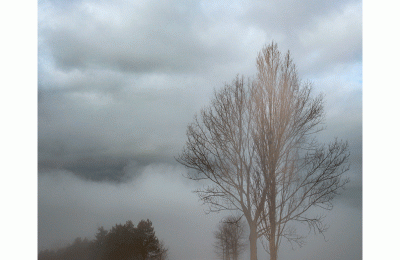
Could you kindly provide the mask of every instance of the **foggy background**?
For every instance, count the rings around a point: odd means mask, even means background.
[[[200,183],[194,183],[182,177],[187,171],[174,161],[185,143],[186,127],[201,108],[209,104],[213,91],[232,81],[236,75],[256,76],[255,60],[262,47],[274,40],[282,52],[291,51],[301,79],[313,81],[315,95],[322,91],[325,95],[326,123],[327,131],[319,138],[329,141],[336,137],[349,141],[351,154],[351,169],[347,174],[351,180],[345,192],[336,199],[334,210],[327,213],[326,223],[331,225],[324,242],[323,237],[310,235],[305,246],[294,251],[285,243],[280,248],[280,258],[285,259],[361,259],[362,231],[362,14],[361,1],[231,1],[39,1],[38,12],[38,250],[64,246],[78,236],[92,238],[100,226],[110,229],[113,225],[131,220],[135,223],[147,218],[152,221],[157,235],[169,249],[170,259],[215,259],[212,245],[214,241],[213,233],[224,214],[204,214],[205,208],[192,192]],[[260,243],[258,247],[260,259],[268,257]],[[249,258],[248,250],[243,257]]]
[[[396,219],[396,174],[398,127],[392,114],[398,110],[394,77],[397,73],[395,62],[398,55],[398,39],[393,36],[395,16],[394,9],[383,0],[379,6],[368,7],[368,18],[362,25],[368,28],[368,41],[363,44],[369,55],[364,57],[365,64],[361,67],[361,2],[343,1],[318,3],[303,1],[301,7],[288,1],[268,6],[238,5],[228,9],[224,6],[193,3],[188,23],[173,22],[159,14],[168,9],[176,10],[189,3],[148,3],[130,8],[114,0],[113,9],[105,1],[87,2],[39,1],[38,10],[38,69],[30,71],[36,55],[35,31],[25,31],[36,26],[35,15],[31,23],[21,22],[26,11],[17,6],[10,11],[20,11],[17,16],[4,7],[4,33],[14,40],[3,42],[7,68],[16,69],[15,73],[4,73],[5,81],[3,111],[4,128],[6,163],[2,193],[5,208],[10,209],[3,216],[9,249],[18,246],[17,240],[24,241],[27,247],[50,248],[58,244],[69,243],[77,236],[92,238],[98,225],[107,228],[130,219],[136,224],[142,217],[152,219],[156,234],[169,246],[171,259],[213,259],[212,234],[223,215],[205,215],[201,203],[191,192],[197,184],[180,177],[185,171],[173,159],[183,146],[186,126],[201,107],[208,104],[214,87],[219,88],[232,81],[237,74],[254,76],[256,55],[263,45],[275,40],[282,52],[290,49],[302,79],[314,82],[314,93],[324,92],[327,112],[325,137],[330,141],[335,135],[350,142],[352,165],[349,174],[351,181],[346,191],[337,198],[333,211],[328,212],[326,222],[331,227],[326,234],[327,243],[319,236],[309,235],[305,247],[293,251],[283,244],[279,255],[284,259],[361,259],[361,94],[368,103],[364,111],[364,136],[368,141],[363,157],[366,164],[364,178],[364,225],[364,259],[371,259],[374,255],[393,257],[396,246],[393,234],[398,228],[391,219]],[[115,12],[125,13],[117,24],[109,14]],[[164,32],[161,40],[149,37],[150,31]],[[26,38],[33,39],[30,48],[19,48]],[[186,35],[176,34],[168,39],[167,27],[174,32],[190,32]],[[259,244],[259,259],[268,258]],[[140,7],[141,19],[130,11]],[[154,54],[142,49],[160,47]],[[347,31],[355,19],[355,33]],[[291,19],[283,18],[282,10],[290,13]],[[133,39],[130,50],[122,49]],[[36,111],[38,122],[38,140],[36,136]],[[38,89],[34,79],[38,71]],[[31,100],[37,94],[38,104]],[[169,62],[162,62],[171,57],[177,57]],[[161,57],[152,63],[155,54]],[[39,147],[37,161],[36,154],[37,140]],[[143,37],[139,29],[148,32]],[[368,88],[360,89],[368,81]],[[15,250],[21,255],[26,250]],[[256,16],[257,12],[269,14]],[[173,11],[169,16],[177,18]],[[22,77],[20,71],[28,71]],[[116,36],[109,37],[111,30]],[[26,231],[29,236],[20,236]],[[30,109],[22,108],[26,103]]]

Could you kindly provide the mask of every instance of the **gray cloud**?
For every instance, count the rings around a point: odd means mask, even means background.
[[[185,130],[187,123],[193,116],[194,112],[191,108],[190,99],[185,94],[168,91],[158,91],[162,93],[143,92],[134,94],[130,93],[123,94],[119,97],[105,97],[101,94],[57,91],[39,91],[39,169],[53,168],[66,169],[84,177],[97,180],[103,177],[112,180],[120,179],[124,175],[123,169],[131,161],[136,161],[139,167],[156,161],[167,162],[174,161],[174,157],[182,147],[184,143]],[[175,101],[180,101],[178,105]]]
[[[40,8],[43,19],[39,19],[40,27],[39,41],[51,56],[55,64],[62,69],[70,70],[74,68],[87,69],[100,67],[129,72],[168,72],[211,71],[219,66],[229,67],[230,65],[254,62],[255,56],[263,44],[274,40],[279,42],[282,50],[290,49],[299,64],[299,68],[304,71],[327,70],[339,62],[361,61],[361,3],[357,1],[302,1],[280,1],[276,3],[247,2],[239,4],[219,5],[211,2],[177,1],[162,2],[150,1],[144,4],[119,2],[114,3],[85,1],[69,9],[48,3]]]
[[[269,39],[277,41],[283,50],[290,50],[302,75],[309,77],[317,73],[321,73],[329,70],[343,63],[352,63],[361,61],[362,47],[361,2],[357,1],[298,1],[286,0],[288,1],[268,2],[259,2],[255,1],[250,3],[247,11],[242,18],[244,22],[261,29],[265,32]]]
[[[195,70],[200,71],[213,69],[208,65],[222,63],[226,65],[233,62],[237,62],[244,56],[238,51],[245,35],[237,34],[227,26],[223,31],[215,31],[214,26],[207,18],[203,16],[199,5],[189,1],[173,1],[169,2],[149,1],[144,4],[118,2],[111,4],[105,2],[91,1],[86,1],[69,12],[55,6],[50,7],[53,21],[42,21],[40,38],[49,50],[57,66],[64,70],[95,68],[99,67],[128,72],[177,72],[181,73]]]

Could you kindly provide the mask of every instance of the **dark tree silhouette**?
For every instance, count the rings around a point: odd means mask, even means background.
[[[94,258],[97,259],[102,259],[105,254],[106,244],[108,231],[103,228],[105,227],[101,226],[102,227],[98,228],[98,232],[96,233],[94,242],[93,243],[93,250]]]
[[[133,255],[139,253],[135,251],[137,243],[137,238],[135,233],[135,229],[133,224],[131,221],[127,221],[125,225],[120,224],[116,224],[109,232],[106,237],[103,258],[104,260],[119,259],[123,260],[126,259],[131,259]]]
[[[160,242],[155,235],[154,229],[152,226],[152,222],[147,219],[147,221],[142,220],[138,225],[136,229],[136,240],[137,238],[136,247],[137,251],[142,257],[142,259],[152,259],[161,254]]]
[[[298,78],[297,73],[289,52],[283,58],[278,50],[276,44],[272,43],[260,52],[257,61],[258,74],[254,82],[245,86],[242,79],[237,78],[234,82],[215,94],[210,106],[202,110],[199,117],[187,128],[187,143],[177,161],[196,171],[196,175],[189,173],[188,177],[197,180],[206,180],[209,185],[196,191],[201,199],[210,206],[210,211],[235,210],[243,213],[249,226],[250,260],[257,260],[257,238],[264,237],[268,242],[267,250],[270,254],[272,260],[276,260],[279,246],[283,238],[301,245],[303,237],[298,235],[290,222],[300,222],[305,223],[316,232],[322,233],[327,230],[322,222],[323,216],[309,216],[305,214],[311,207],[318,207],[330,210],[332,206],[332,200],[338,192],[349,180],[341,177],[348,169],[348,144],[336,140],[327,146],[319,144],[315,138],[315,134],[323,129],[321,125],[324,117],[322,95],[312,98],[310,83],[302,84]]]
[[[98,230],[93,241],[86,239],[77,238],[71,246],[54,251],[46,250],[39,252],[38,259],[41,260],[90,260],[112,260],[116,259],[125,260],[145,260],[156,259],[163,260],[168,258],[167,251],[162,242],[159,241],[155,234],[154,228],[150,220],[141,220],[136,228],[131,221],[127,221],[124,225],[117,224],[108,231],[101,227]]]
[[[103,253],[103,259],[107,260],[116,259],[139,259],[143,260],[154,259],[165,259],[167,256],[167,250],[159,241],[155,234],[154,228],[150,220],[143,220],[138,223],[136,229],[131,221],[127,221],[125,225],[117,225],[111,229],[109,233],[106,235],[105,244],[105,249]]]

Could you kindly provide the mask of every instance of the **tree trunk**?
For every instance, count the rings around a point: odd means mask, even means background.
[[[269,241],[269,246],[270,256],[270,260],[277,260],[277,249],[275,241],[275,239],[273,239]]]
[[[250,246],[250,260],[257,260],[257,227],[255,224],[251,224],[253,225],[250,225],[250,234],[249,238]]]
[[[273,163],[273,169],[271,172],[271,184],[270,193],[269,210],[270,232],[269,246],[270,254],[270,260],[277,260],[277,254],[276,233],[276,184],[275,167],[275,163]]]
[[[277,253],[276,234],[276,230],[275,211],[275,202],[273,199],[272,206],[270,209],[270,218],[269,216],[270,222],[270,228],[271,228],[270,232],[269,246],[270,256],[270,260],[277,260]]]

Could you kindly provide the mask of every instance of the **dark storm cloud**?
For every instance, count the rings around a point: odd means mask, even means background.
[[[124,169],[131,160],[141,167],[155,161],[172,161],[184,142],[185,127],[214,87],[220,86],[240,71],[229,68],[238,64],[247,55],[242,50],[247,30],[237,34],[238,27],[231,28],[231,23],[224,21],[216,23],[204,15],[202,4],[186,1],[162,2],[156,1],[127,3],[123,1],[108,3],[104,1],[76,1],[70,4],[53,1],[43,1],[39,8],[39,171],[54,169],[67,169],[81,176],[96,180],[102,179],[119,180],[124,176]],[[205,71],[213,71],[214,75],[205,75]]]
[[[227,73],[219,68],[227,66],[245,55],[238,53],[238,46],[244,36],[231,29],[217,35],[216,26],[203,19],[199,4],[175,2],[167,5],[153,2],[126,4],[119,8],[110,3],[85,1],[73,3],[74,9],[47,2],[40,8],[44,18],[40,20],[39,47],[39,170],[50,169],[66,169],[86,178],[115,180],[125,176],[122,169],[132,160],[141,166],[156,161],[171,161],[183,145],[185,128],[197,110],[204,104],[203,99],[216,85],[209,83],[216,77],[199,74],[199,71],[214,70],[219,76]],[[229,77],[235,75],[237,71],[228,71]],[[229,46],[230,40],[235,40],[236,45]],[[223,75],[216,83],[223,83]],[[194,70],[197,74],[186,73]]]
[[[360,6],[358,2],[309,1],[300,3],[293,1],[273,3],[246,2],[229,4],[210,1],[131,2],[117,1],[76,1],[68,3],[57,1],[42,1],[39,7],[39,114],[39,172],[55,169],[69,170],[80,176],[94,180],[125,180],[125,168],[133,162],[139,170],[152,162],[164,162],[175,163],[173,157],[177,155],[184,144],[186,126],[200,108],[208,103],[213,87],[219,88],[239,73],[254,75],[256,52],[269,39],[282,40],[279,44],[282,50],[291,49],[301,74],[311,78],[318,89],[328,90],[328,113],[336,112],[339,117],[330,117],[331,125],[340,124],[334,129],[330,128],[328,133],[335,131],[338,137],[354,141],[360,128],[348,129],[362,122],[342,118],[343,112],[353,111],[356,117],[361,115],[360,110],[346,108],[346,92],[340,92],[334,85],[349,85],[348,80],[337,78],[358,62],[361,51]],[[347,120],[345,131],[338,131],[343,120]],[[335,67],[333,76],[326,69]],[[351,62],[346,66],[342,66],[345,61]],[[326,71],[321,74],[314,74],[319,71]],[[276,32],[286,36],[282,38]]]
[[[39,171],[53,169],[67,169],[83,177],[96,180],[106,179],[113,180],[120,180],[124,175],[124,170],[131,162],[135,162],[136,167],[140,168],[153,162],[173,162],[176,154],[183,145],[186,125],[194,113],[190,107],[194,103],[183,93],[177,93],[173,91],[144,92],[128,93],[105,96],[101,93],[91,92],[78,92],[58,90],[44,90],[39,92],[39,100],[38,104],[39,114]],[[184,106],[186,111],[192,111],[184,114],[180,111]]]

